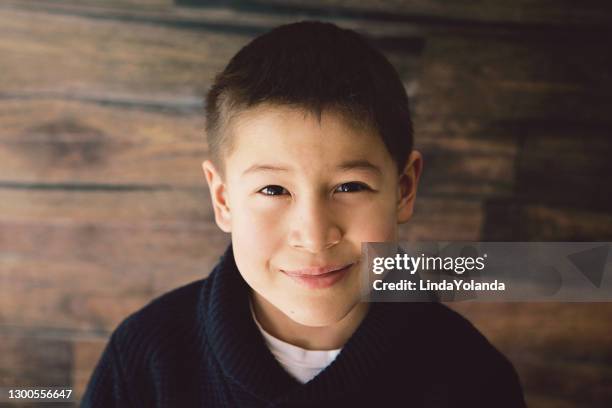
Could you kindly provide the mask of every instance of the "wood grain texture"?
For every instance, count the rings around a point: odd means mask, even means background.
[[[254,9],[279,10],[286,13],[308,12],[340,16],[366,16],[394,21],[419,21],[423,24],[437,24],[455,27],[462,23],[487,24],[487,27],[504,24],[513,27],[533,25],[570,25],[580,27],[610,22],[609,7],[605,2],[595,1],[586,1],[578,5],[570,1],[530,0],[489,2],[484,0],[471,1],[467,0],[448,2],[441,0],[277,0],[218,0],[214,1],[198,0],[175,0],[179,5],[198,5],[221,4],[246,9]]]
[[[67,340],[35,338],[27,336],[12,335],[2,333],[0,337],[0,350],[3,356],[0,368],[0,382],[3,386],[18,384],[25,387],[67,385],[71,385],[70,370],[72,363],[72,356],[70,344]]]
[[[529,406],[540,407],[571,407],[588,406],[605,407],[612,399],[612,389],[608,386],[612,380],[612,333],[609,329],[609,318],[612,311],[612,303],[501,303],[481,304],[464,302],[452,304],[453,308],[469,318],[489,340],[513,361],[527,393]]]
[[[611,120],[612,58],[603,35],[610,20],[609,5],[597,1],[574,4],[544,0],[453,2],[430,0],[364,1],[296,0],[220,1],[202,8],[178,7],[171,0],[55,0],[6,0],[0,7],[0,308],[0,384],[29,385],[68,381],[80,396],[111,331],[123,318],[164,292],[206,276],[230,240],[216,227],[200,164],[207,157],[201,101],[214,76],[240,47],[268,28],[300,18],[325,18],[368,35],[396,67],[412,100],[417,148],[423,152],[425,164],[413,219],[400,227],[400,240],[517,240],[612,240],[612,193],[609,184],[612,124]],[[517,366],[531,407],[608,407],[612,399],[612,342],[608,322],[611,311],[606,304],[452,304],[475,324]]]
[[[497,38],[480,37],[437,36],[429,38],[424,56],[423,84],[416,110],[418,115],[468,117],[485,119],[489,121],[502,120],[506,123],[511,121],[537,119],[563,122],[567,120],[610,124],[609,112],[612,105],[606,96],[612,88],[612,79],[607,68],[612,65],[612,58],[609,53],[605,53],[601,43],[577,37],[569,40],[544,39],[532,41],[523,38],[501,40]]]
[[[92,330],[109,333],[121,319],[145,304],[150,299],[173,288],[206,277],[229,243],[228,236],[209,223],[189,224],[178,222],[105,223],[68,221],[22,222],[3,220],[0,236],[3,254],[0,258],[2,303],[1,324]]]

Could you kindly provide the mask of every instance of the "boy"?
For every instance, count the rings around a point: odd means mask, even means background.
[[[521,387],[512,365],[466,320],[439,303],[360,303],[359,274],[362,242],[397,241],[397,224],[407,222],[412,215],[423,158],[412,147],[412,129],[406,93],[396,71],[384,57],[357,34],[328,23],[302,22],[281,26],[255,39],[234,56],[206,96],[207,134],[211,157],[202,165],[211,195],[217,225],[231,236],[232,244],[208,277],[166,293],[124,320],[115,330],[93,374],[83,400],[83,407],[291,407],[295,406],[524,407]]]

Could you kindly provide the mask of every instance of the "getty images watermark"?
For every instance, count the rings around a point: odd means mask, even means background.
[[[396,243],[363,243],[362,248],[363,258],[361,276],[362,300],[374,302],[405,301],[568,301],[585,302],[612,301],[612,243],[605,242],[400,242]]]

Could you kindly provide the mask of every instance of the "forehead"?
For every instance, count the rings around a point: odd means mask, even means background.
[[[322,112],[320,121],[314,114],[305,110],[283,106],[260,106],[241,113],[232,126],[232,156],[240,161],[291,161],[296,165],[330,164],[345,160],[371,160],[380,165],[393,161],[383,142],[376,132],[356,122],[337,112],[328,110]]]

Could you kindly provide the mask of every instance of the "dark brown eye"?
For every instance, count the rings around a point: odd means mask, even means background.
[[[280,186],[276,185],[271,185],[263,188],[259,191],[261,194],[270,196],[274,196],[286,194],[288,193],[286,189]]]
[[[352,182],[348,182],[350,183],[344,183],[337,187],[336,191],[341,192],[353,192],[366,191],[371,189],[363,183]]]

